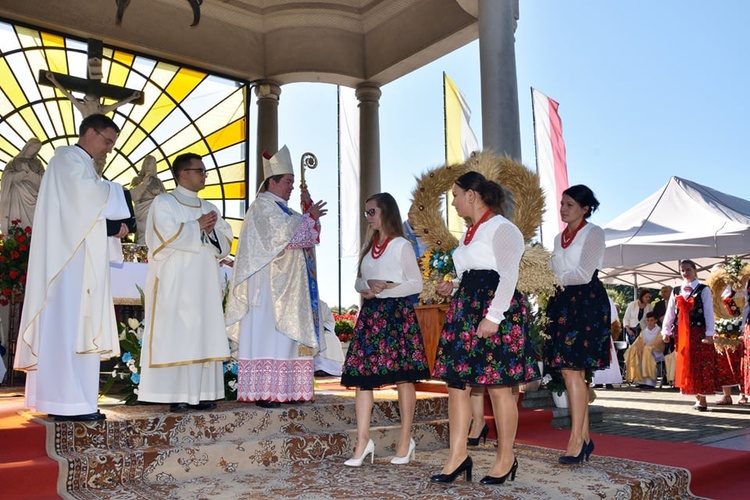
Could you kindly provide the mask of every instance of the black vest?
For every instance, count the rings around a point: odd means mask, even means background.
[[[707,286],[703,284],[700,284],[692,291],[690,296],[694,298],[694,308],[689,312],[690,326],[693,327],[705,327],[705,322],[704,307],[701,296],[702,290]],[[677,298],[681,293],[681,287],[678,286],[674,288],[673,292],[675,297],[676,313],[674,324],[676,328],[678,322],[679,312],[679,307],[676,302]]]

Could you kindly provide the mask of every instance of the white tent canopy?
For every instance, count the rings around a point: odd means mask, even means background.
[[[692,259],[699,265],[699,277],[704,278],[712,266],[732,256],[747,257],[750,252],[750,201],[729,195],[691,181],[673,176],[666,185],[649,197],[604,226],[606,243],[603,269],[600,277],[605,283],[626,284],[638,286],[674,285],[680,280],[678,263],[682,259]]]

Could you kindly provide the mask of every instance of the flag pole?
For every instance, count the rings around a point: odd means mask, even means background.
[[[342,164],[341,155],[341,110],[340,87],[341,86],[337,85],[337,133],[338,179],[337,193],[338,209],[338,312],[341,313],[342,297],[341,289],[342,267],[342,220],[341,211],[342,207],[341,202],[341,168]]]
[[[535,161],[536,171],[537,177],[539,174],[539,156],[537,135],[535,107],[534,100],[534,87],[530,87],[532,110],[532,123],[535,151]],[[543,232],[542,225],[539,225],[540,244],[544,247],[544,236]]]

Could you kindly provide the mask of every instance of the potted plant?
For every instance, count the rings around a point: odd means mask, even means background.
[[[559,408],[568,408],[568,401],[565,383],[560,370],[555,368],[545,367],[545,374],[542,380],[543,387],[549,390],[555,404]]]
[[[335,321],[334,332],[342,344],[343,352],[346,354],[349,344],[352,339],[356,317],[356,315],[349,313],[345,313],[341,314],[337,313],[333,313],[334,319]]]

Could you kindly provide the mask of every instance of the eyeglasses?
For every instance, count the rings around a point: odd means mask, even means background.
[[[186,168],[185,171],[196,171],[200,173],[200,175],[205,176],[207,175],[207,172],[205,168]]]
[[[115,142],[110,139],[102,133],[99,131],[95,129],[93,129],[97,134],[104,138],[105,142],[106,145],[111,148],[114,146]]]
[[[376,214],[379,209],[379,207],[376,207],[369,210],[364,211],[363,213],[365,218],[372,217]]]

